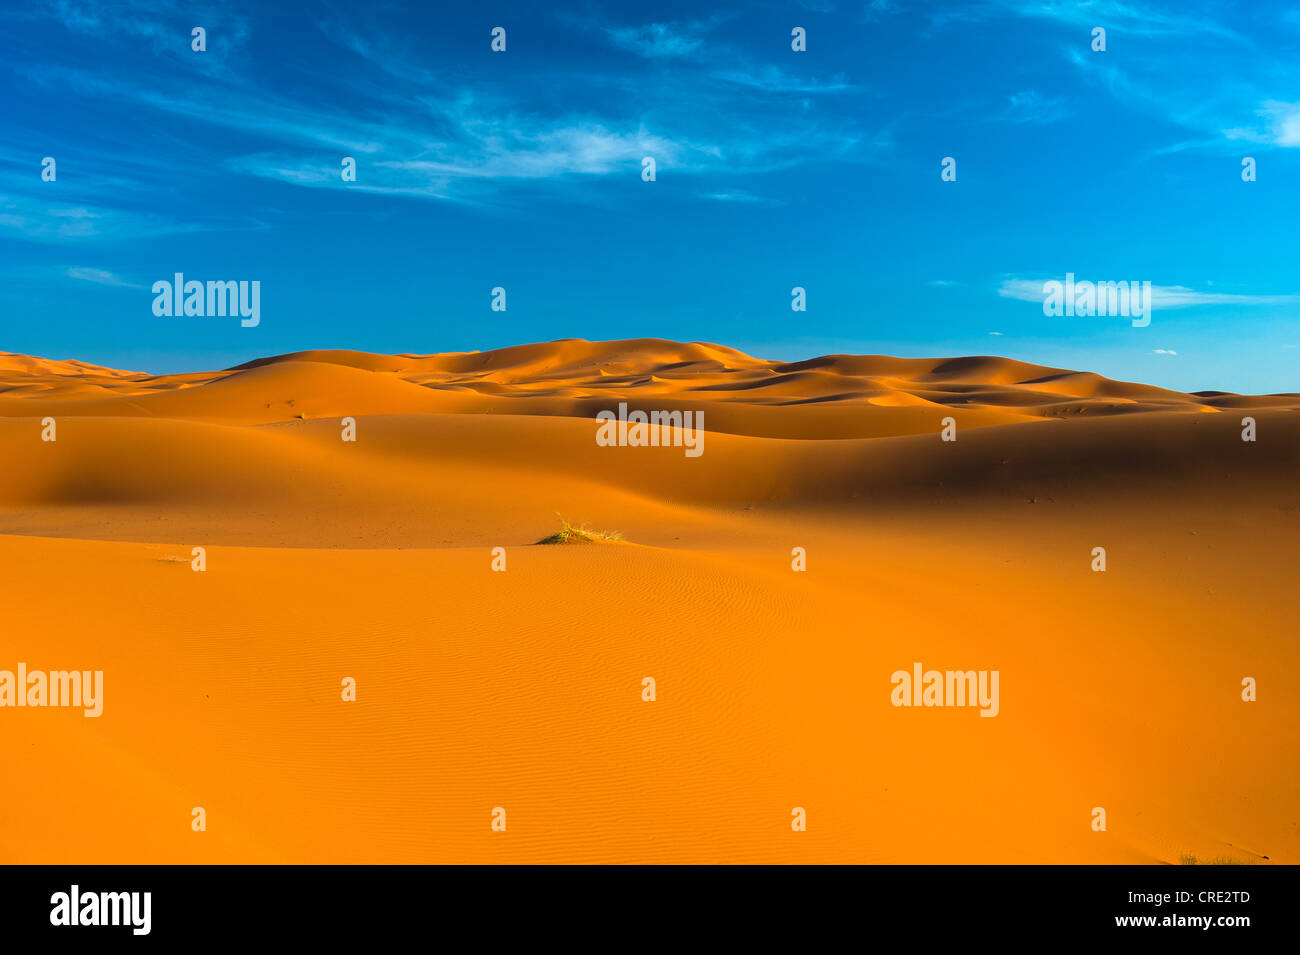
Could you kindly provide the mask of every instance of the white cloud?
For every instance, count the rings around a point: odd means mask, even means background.
[[[717,201],[756,204],[775,205],[779,203],[775,200],[738,189],[727,190],[727,191],[708,193],[701,193],[699,197]]]
[[[1177,352],[1173,350],[1167,349],[1160,348],[1152,350],[1154,354],[1176,356]]]
[[[1300,147],[1300,102],[1285,102],[1270,100],[1263,103],[1257,112],[1265,121],[1264,129],[1240,127],[1227,129],[1223,132],[1228,138],[1268,144],[1291,148]]]
[[[201,226],[180,222],[164,216],[131,212],[86,204],[77,205],[50,202],[23,196],[0,195],[0,232],[10,231],[32,241],[92,240],[139,238],[199,230]]]
[[[481,122],[466,126],[464,139],[455,144],[428,144],[420,151],[426,158],[412,159],[360,158],[356,182],[342,184],[338,155],[318,154],[269,153],[238,157],[228,162],[229,168],[242,173],[283,181],[296,185],[345,189],[380,194],[442,199],[469,198],[470,194],[456,189],[478,182],[521,181],[579,176],[603,176],[622,171],[630,177],[639,177],[642,156],[653,156],[660,168],[679,166],[688,168],[709,158],[706,148],[694,144],[674,142],[641,129],[620,131],[581,122],[549,128],[530,127],[525,121],[511,119],[501,122]]]
[[[1184,286],[1165,286],[1152,284],[1151,289],[1152,308],[1174,309],[1208,305],[1263,306],[1289,304],[1300,302],[1300,295],[1259,295],[1237,294],[1198,291]],[[1045,298],[1044,283],[1051,281],[1062,281],[1061,277],[1051,277],[1044,279],[1011,278],[1004,280],[998,290],[999,296],[1024,301],[1042,303]],[[1090,281],[1108,281],[1076,277],[1075,282]]]
[[[859,88],[845,81],[843,74],[837,74],[828,79],[795,76],[778,67],[769,65],[756,69],[740,69],[723,71],[716,74],[717,79],[744,87],[769,93],[827,94],[853,91]]]
[[[134,289],[143,289],[144,286],[124,280],[115,274],[103,269],[84,267],[69,267],[65,274],[70,278],[105,286]]]
[[[56,102],[72,94],[89,109],[104,103],[128,110],[141,128],[164,128],[185,153],[141,151],[129,132],[101,144],[94,183],[85,170],[58,187],[63,206],[48,201],[47,190],[12,186],[19,199],[0,197],[0,231],[39,241],[123,238],[216,228],[255,228],[261,223],[228,219],[194,200],[192,161],[209,173],[235,172],[296,186],[482,204],[527,190],[577,193],[574,183],[604,176],[620,182],[638,182],[642,156],[653,155],[660,170],[696,177],[689,191],[721,202],[773,203],[738,186],[738,177],[827,162],[869,163],[892,147],[888,126],[872,134],[838,94],[855,88],[840,75],[797,75],[726,46],[718,26],[738,14],[637,26],[575,20],[580,30],[658,63],[639,64],[627,56],[607,55],[594,66],[577,59],[557,63],[520,84],[510,71],[453,69],[434,60],[405,29],[386,29],[385,17],[336,11],[311,21],[333,54],[305,64],[286,57],[285,66],[301,71],[303,83],[269,85],[260,70],[191,68],[192,63],[217,64],[218,48],[242,50],[247,24],[214,15],[206,56],[191,55],[186,31],[173,36],[164,0],[123,0],[124,20],[97,0],[60,0],[50,9],[23,12],[130,52],[123,66],[108,71],[99,61],[53,58],[9,65]],[[344,184],[339,175],[343,155],[358,159],[358,181]],[[15,143],[15,162],[26,163],[37,145]],[[633,70],[656,72],[652,97]],[[206,134],[214,149],[196,145]]]
[[[1087,47],[1072,43],[1064,48],[1064,55],[1086,79],[1113,97],[1122,107],[1145,114],[1160,125],[1173,124],[1193,133],[1149,153],[1155,156],[1195,149],[1221,151],[1243,141],[1281,147],[1300,147],[1300,103],[1278,100],[1280,91],[1293,95],[1300,78],[1293,60],[1277,42],[1261,44],[1225,25],[1238,19],[1222,16],[1229,9],[1214,3],[1200,5],[1190,2],[1171,13],[1161,13],[1140,4],[1119,2],[1067,4],[1034,0],[1003,0],[1009,11],[1070,21],[1082,28],[1085,20],[1111,29],[1114,36],[1140,34],[1148,37],[1141,56],[1119,59],[1090,52]],[[1214,70],[1186,69],[1189,62],[1215,62]]]
[[[1015,0],[987,0],[980,9],[987,15],[1008,15],[1031,19],[1047,19],[1081,28],[1100,26],[1120,30],[1130,36],[1187,36],[1202,34],[1239,39],[1238,34],[1206,15],[1191,10],[1187,16],[1165,13],[1150,5],[1125,0]]]
[[[765,91],[828,92],[851,88],[841,81],[798,78],[779,70],[734,71],[726,81],[712,73],[713,85],[695,88],[695,108],[660,117],[611,107],[589,113],[549,114],[531,108],[515,89],[459,86],[443,82],[394,55],[385,58],[384,69],[405,79],[400,93],[386,91],[382,104],[363,109],[301,104],[282,92],[255,88],[237,79],[214,88],[159,89],[131,79],[60,67],[41,67],[40,82],[94,97],[134,101],[146,110],[227,128],[242,138],[262,139],[261,148],[225,159],[226,168],[303,187],[340,186],[339,159],[346,154],[358,158],[359,178],[347,187],[354,191],[442,200],[483,201],[495,180],[508,184],[576,176],[639,175],[642,156],[653,155],[659,167],[695,174],[724,172],[728,175],[769,172],[812,161],[870,158],[858,150],[863,137],[848,123],[810,116],[805,106],[793,105],[780,114],[757,106],[736,84]],[[702,118],[723,114],[741,116],[748,110],[755,118],[726,128]],[[354,36],[347,48],[366,58],[379,55]],[[869,153],[886,149],[889,143],[871,140]],[[652,32],[659,42],[673,44],[670,33]]]

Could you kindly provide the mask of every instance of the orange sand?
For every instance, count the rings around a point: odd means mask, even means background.
[[[1300,643],[1295,639],[1300,396],[1191,395],[995,358],[922,359],[834,356],[793,364],[762,361],[714,344],[560,341],[471,354],[396,357],[326,350],[283,356],[220,372],[160,377],[0,353],[0,669],[103,669],[104,716],[63,709],[0,708],[0,862],[1142,862],[1199,860],[1300,863]],[[677,448],[599,448],[593,416],[623,400],[638,408],[704,410],[707,433],[701,458]],[[1001,712],[892,707],[890,674],[917,661],[932,669],[999,669]],[[559,526],[555,515],[622,533],[627,542],[536,547]],[[340,441],[341,417],[357,418],[357,442]],[[207,572],[190,570],[191,547],[207,548]],[[1094,546],[1107,547],[1108,572],[1089,569]],[[791,571],[792,547],[807,548],[808,572]],[[1090,831],[1092,807],[1106,807],[1108,831]],[[1258,702],[1241,701],[1242,677],[1258,680]],[[193,806],[207,809],[208,831],[190,831]],[[1258,441],[1241,441],[1242,416],[1257,419]],[[358,680],[358,702],[339,699],[345,676]],[[956,418],[958,441],[939,440],[943,417]],[[57,442],[40,441],[43,417],[57,419]],[[494,546],[507,548],[508,571],[490,570]],[[807,832],[790,830],[794,806],[807,809]],[[657,701],[641,701],[644,676],[657,679]],[[496,806],[507,809],[507,831],[489,828]]]

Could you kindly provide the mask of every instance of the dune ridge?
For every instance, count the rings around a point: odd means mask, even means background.
[[[1211,413],[1223,410],[1300,407],[1300,395],[1244,396],[1219,392],[1190,394],[996,357],[926,359],[833,355],[791,363],[757,359],[721,345],[648,339],[602,342],[569,339],[479,352],[426,355],[385,355],[339,350],[306,351],[259,359],[220,371],[155,376],[4,353],[0,360],[0,415],[82,415],[176,417],[262,423],[341,414],[483,413],[589,417],[615,400],[668,409],[694,407],[712,411],[708,430],[773,437],[812,438],[870,437],[930,430],[934,410],[953,415],[964,427],[1056,418],[1158,412]]]

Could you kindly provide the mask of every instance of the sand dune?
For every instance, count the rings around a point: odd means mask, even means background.
[[[902,359],[879,356],[829,356],[796,363],[766,362],[718,345],[645,339],[616,342],[563,341],[511,347],[483,353],[389,356],[338,350],[309,351],[257,360],[223,372],[154,376],[19,356],[0,357],[0,411],[9,416],[51,414],[174,417],[261,423],[340,414],[481,413],[504,413],[590,417],[589,410],[619,398],[666,408],[676,403],[710,410],[710,430],[769,437],[864,437],[935,430],[932,419],[896,409],[945,410],[965,425],[998,424],[1027,419],[1156,411],[1211,412],[1220,408],[1296,408],[1300,396],[1193,395],[999,358]],[[798,415],[772,409],[798,407]]]
[[[1184,855],[1255,863],[1300,861],[1300,649],[1290,632],[1300,504],[1300,395],[1187,394],[1005,359],[830,356],[794,363],[760,360],[720,345],[649,340],[539,343],[480,353],[389,356],[327,349],[266,358],[221,371],[159,376],[0,353],[0,588],[8,608],[1,663],[105,670],[105,716],[0,709],[0,760],[37,784],[14,791],[0,815],[0,860],[31,862],[300,861],[817,861],[962,862],[1177,861]],[[892,707],[889,674],[914,662],[1002,672],[1001,713]],[[594,415],[623,401],[634,409],[703,411],[706,451],[597,446]],[[559,515],[623,534],[627,543],[542,547]],[[209,831],[190,832],[190,807],[208,808]],[[1240,700],[1241,677],[1259,680],[1259,702]],[[358,679],[358,702],[340,701],[341,677]],[[492,807],[508,808],[508,832],[490,831]],[[790,831],[793,806],[808,809],[808,832]],[[1090,830],[1092,807],[1107,807],[1108,832]],[[808,572],[791,571],[791,548],[807,548]],[[492,571],[490,548],[506,547],[508,571]],[[208,570],[190,570],[194,546],[207,548]],[[1095,546],[1108,549],[1107,572],[1090,569]],[[1242,416],[1256,419],[1257,441],[1241,441]],[[640,700],[646,675],[658,680],[658,700]],[[341,441],[343,417],[355,418],[357,441]],[[45,417],[57,420],[57,441],[41,441]],[[939,440],[950,415],[958,440]]]

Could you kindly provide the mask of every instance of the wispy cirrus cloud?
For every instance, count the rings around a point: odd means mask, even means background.
[[[901,0],[868,0],[862,8],[861,19],[865,22],[875,22],[902,12]]]
[[[107,42],[123,37],[134,45],[144,42],[151,56],[168,61],[169,69],[181,74],[189,73],[219,75],[241,60],[250,29],[248,19],[230,9],[230,4],[202,0],[185,4],[184,18],[178,18],[176,5],[166,0],[54,0],[45,4],[17,6],[0,12],[0,21],[25,21],[52,20],[70,33]],[[192,55],[192,28],[200,26],[213,37],[201,56]]]
[[[1194,2],[1161,5],[1130,0],[978,0],[958,6],[946,1],[934,0],[921,6],[938,23],[985,21],[1004,18],[1045,20],[1081,29],[1101,27],[1126,35],[1144,37],[1206,35],[1241,40],[1241,34],[1220,22],[1221,5]]]
[[[838,161],[865,141],[872,152],[883,147],[837,116],[820,117],[800,101],[782,105],[779,111],[751,101],[751,95],[834,93],[853,88],[842,76],[823,79],[796,76],[775,67],[737,66],[719,74],[708,64],[700,75],[710,82],[687,90],[686,80],[662,76],[654,88],[694,107],[665,112],[635,84],[605,82],[601,75],[571,75],[563,64],[556,64],[556,81],[522,89],[491,74],[477,82],[440,74],[389,34],[335,18],[318,22],[322,39],[343,49],[351,59],[346,83],[334,95],[302,100],[291,87],[265,88],[243,75],[212,77],[210,83],[160,86],[147,71],[106,72],[69,64],[40,64],[31,70],[31,78],[51,91],[68,90],[89,101],[132,102],[142,120],[161,124],[168,116],[202,127],[228,129],[230,142],[245,147],[216,160],[216,168],[300,187],[340,187],[339,162],[345,154],[358,159],[359,175],[350,190],[418,199],[476,202],[490,201],[495,187],[639,174],[642,156],[653,156],[660,168],[699,177],[748,175],[783,169],[806,162]],[[611,42],[651,59],[687,56],[725,16],[686,23],[604,28]],[[553,85],[574,92],[562,109],[536,91]],[[376,77],[399,77],[398,85]]]
[[[751,56],[720,40],[711,39],[710,34],[732,17],[717,15],[704,20],[666,23],[652,23],[629,26],[600,26],[598,21],[586,21],[582,24],[589,29],[600,29],[615,47],[633,52],[646,59],[678,59],[695,61],[699,77],[759,92],[777,94],[793,93],[819,95],[854,91],[861,88],[847,80],[842,72],[826,77],[798,75],[770,62],[757,62]]]
[[[722,202],[767,205],[779,205],[780,201],[738,189],[732,189],[726,191],[701,193],[699,197]]]
[[[1232,140],[1243,140],[1289,148],[1300,148],[1300,102],[1284,102],[1273,100],[1267,100],[1255,112],[1261,119],[1261,123],[1253,127],[1236,127],[1223,130],[1225,135]]]
[[[1148,155],[1206,149],[1225,150],[1243,141],[1278,148],[1300,148],[1300,103],[1291,99],[1300,83],[1300,72],[1284,44],[1258,42],[1259,17],[1249,15],[1255,11],[1207,0],[1190,0],[1175,3],[1146,0],[979,0],[959,6],[933,0],[911,8],[926,19],[932,32],[1004,21],[1028,21],[1058,25],[1065,31],[1055,35],[1063,55],[1084,82],[1110,95],[1119,107],[1145,114],[1158,123],[1189,129],[1194,135],[1148,150]],[[1025,123],[1049,123],[1064,118],[1064,101],[1032,90],[1013,94],[1001,120]],[[1090,43],[1094,28],[1107,30],[1108,52],[1093,52]],[[1117,52],[1136,41],[1141,41],[1141,56],[1116,56]],[[1213,70],[1187,69],[1188,62],[1214,62]],[[1290,21],[1279,13],[1277,28]]]
[[[409,65],[388,44],[332,27],[329,34],[365,60],[378,59],[384,72],[403,77],[417,89],[404,100],[384,103],[389,116],[381,123],[342,116],[331,122],[266,120],[267,126],[310,136],[318,128],[337,138],[347,129],[356,151],[368,154],[367,175],[348,185],[360,191],[424,198],[481,201],[493,185],[639,173],[641,158],[652,155],[659,167],[695,176],[759,174],[803,163],[836,161],[864,142],[872,154],[888,147],[887,139],[864,137],[853,124],[811,116],[805,104],[792,104],[780,113],[738,97],[728,87],[743,88],[743,92],[819,93],[852,89],[843,79],[819,80],[797,77],[775,68],[716,72],[709,65],[701,75],[711,81],[686,93],[678,73],[657,78],[649,105],[631,99],[619,118],[597,108],[583,113],[549,113],[523,109],[516,98],[488,85],[470,91],[451,87],[419,65]],[[270,151],[231,158],[227,164],[236,171],[305,186],[337,185],[337,159],[323,155],[300,156]],[[618,43],[651,42],[659,45],[654,55],[685,56],[724,16],[685,25],[655,25],[654,29],[604,28]],[[687,97],[695,108],[664,113],[656,108],[660,96],[676,100]],[[209,117],[242,116],[251,107],[235,102],[215,111],[199,110]],[[706,118],[720,115],[734,117],[729,127]],[[288,113],[291,106],[271,103],[272,113]],[[730,187],[707,195],[745,194]],[[249,129],[250,123],[241,117],[236,125]],[[397,122],[414,108],[417,116]]]
[[[441,68],[392,10],[369,11],[364,17],[338,6],[306,17],[299,42],[284,47],[278,83],[264,70],[224,68],[230,57],[248,57],[257,43],[262,11],[255,5],[212,6],[204,0],[181,16],[164,0],[125,0],[115,8],[96,0],[62,0],[49,6],[0,12],[0,20],[20,17],[33,31],[67,33],[98,50],[93,58],[58,49],[0,46],[1,65],[46,99],[129,117],[128,122],[96,127],[97,142],[50,142],[51,131],[36,124],[10,140],[16,170],[49,150],[61,158],[58,190],[42,190],[37,179],[22,172],[0,206],[0,230],[39,242],[145,237],[214,228],[210,196],[226,191],[219,178],[232,175],[312,190],[339,189],[398,198],[506,207],[525,193],[574,197],[573,183],[639,177],[642,157],[652,156],[661,172],[695,178],[690,194],[730,202],[767,203],[734,181],[811,163],[868,161],[891,146],[887,135],[865,133],[850,106],[822,110],[817,104],[858,88],[843,75],[801,75],[728,46],[716,36],[720,26],[736,19],[734,11],[683,20],[628,24],[554,14],[556,21],[577,23],[599,45],[635,54],[612,65],[607,56],[574,61],[561,58],[528,67],[529,84],[519,84],[513,59]],[[584,189],[584,203],[618,202],[618,189]],[[191,25],[208,28],[208,52],[190,50]],[[339,174],[343,155],[357,159],[358,179],[344,184]],[[258,221],[226,221],[225,227],[258,228]],[[64,155],[78,155],[78,168],[62,167]],[[636,82],[638,68],[653,76],[653,83]]]
[[[1148,37],[1141,57],[1115,58],[1108,53],[1094,53],[1079,44],[1066,48],[1065,56],[1080,77],[1109,94],[1119,105],[1146,114],[1158,122],[1192,130],[1193,136],[1152,152],[1163,153],[1197,149],[1226,150],[1242,141],[1280,148],[1300,148],[1300,103],[1280,98],[1300,86],[1300,71],[1289,56],[1279,55],[1277,45],[1262,45],[1218,19],[1227,8],[1201,5],[1174,9],[1182,11],[1168,14],[1147,6],[1123,7],[1109,3],[1099,8],[1119,19],[1097,22],[1124,37],[1126,31]],[[1186,69],[1188,60],[1213,61],[1217,66],[1211,71]],[[1121,23],[1123,32],[1109,26]]]
[[[1225,149],[1246,142],[1282,148],[1300,147],[1300,103],[1281,101],[1271,97],[1260,81],[1223,82],[1218,78],[1185,73],[1176,67],[1183,54],[1171,52],[1166,55],[1151,53],[1141,61],[1141,71],[1071,49],[1066,56],[1084,78],[1095,83],[1121,105],[1135,109],[1164,123],[1191,130],[1195,138],[1174,143],[1155,152],[1177,152],[1193,149]],[[1265,69],[1254,68],[1256,72],[1292,77],[1278,83],[1279,87],[1293,88],[1300,83],[1300,72],[1276,63]],[[1241,53],[1241,77],[1251,76],[1251,66],[1268,59],[1267,53]]]
[[[1153,284],[1151,288],[1151,306],[1163,309],[1176,309],[1200,306],[1273,306],[1294,304],[1300,301],[1300,294],[1243,294],[1202,291],[1183,286],[1166,286]],[[1060,277],[1048,277],[1043,279],[1025,278],[1006,278],[997,289],[998,296],[1041,304],[1046,297],[1045,284],[1054,281],[1061,281]],[[1076,283],[1085,281],[1086,277],[1080,276],[1075,279]]]
[[[124,279],[114,273],[104,269],[87,267],[71,267],[66,270],[67,277],[77,280],[104,286],[138,290],[143,290],[145,286]]]
[[[706,34],[718,23],[717,19],[680,24],[672,23],[651,23],[633,26],[606,27],[605,32],[612,44],[617,47],[651,59],[684,57],[694,53],[703,46]]]
[[[1046,96],[1033,88],[1010,94],[1007,105],[999,117],[1008,122],[1030,124],[1051,124],[1064,119],[1068,114],[1063,98]]]
[[[707,148],[663,139],[642,129],[620,132],[592,122],[574,121],[570,126],[533,128],[521,120],[475,126],[454,148],[444,143],[413,143],[412,155],[421,158],[385,159],[393,150],[357,159],[357,181],[346,184],[349,190],[404,197],[472,201],[483,194],[477,187],[496,183],[604,176],[620,171],[630,176],[639,171],[642,157],[652,154],[660,164],[689,166],[688,154],[693,152],[706,159],[711,158]],[[339,156],[322,153],[280,153],[253,154],[231,158],[227,165],[232,171],[307,187],[341,188]]]
[[[767,65],[758,68],[722,70],[714,74],[717,79],[739,86],[770,93],[829,94],[849,92],[860,88],[846,81],[842,73],[825,78],[819,78],[795,75],[777,66]]]
[[[31,241],[46,242],[117,240],[153,237],[199,230],[204,227],[200,224],[183,221],[164,214],[124,210],[97,205],[64,203],[19,195],[0,195],[0,230]]]

